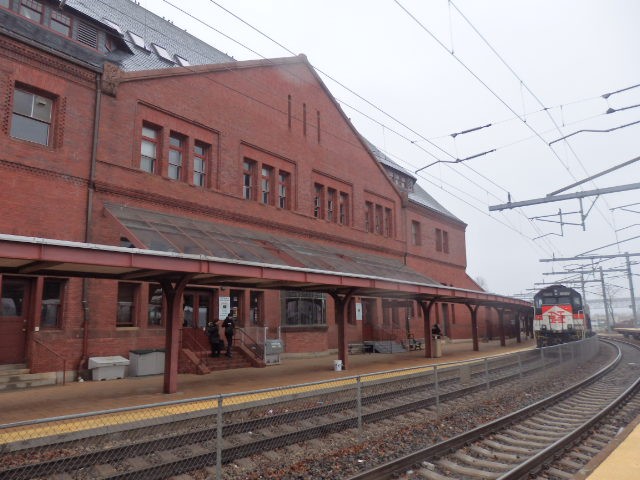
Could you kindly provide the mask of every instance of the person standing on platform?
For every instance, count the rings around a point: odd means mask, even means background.
[[[433,337],[435,338],[439,338],[442,334],[438,324],[437,323],[432,327],[431,332]]]
[[[217,320],[213,321],[214,322],[209,322],[206,329],[206,333],[209,339],[210,344],[211,348],[211,357],[219,357],[221,350],[221,340],[217,322]]]
[[[224,329],[224,333],[227,341],[227,347],[226,356],[231,358],[232,345],[235,328],[235,324],[232,313],[229,313],[222,325]]]

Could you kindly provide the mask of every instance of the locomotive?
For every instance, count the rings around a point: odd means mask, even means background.
[[[581,339],[588,335],[590,328],[589,315],[582,300],[582,296],[574,289],[558,284],[543,289],[534,295],[534,316],[533,329],[538,347],[549,346]]]

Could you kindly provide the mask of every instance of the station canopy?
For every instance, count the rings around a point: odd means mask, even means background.
[[[125,246],[113,246],[9,235],[0,235],[0,272],[4,273],[115,279],[119,280],[156,282],[164,280],[177,281],[185,275],[190,275],[189,284],[247,288],[314,291],[341,294],[352,292],[360,296],[432,299],[457,303],[494,305],[510,304],[516,307],[530,306],[528,302],[489,293],[446,286],[408,267],[396,258],[337,247],[328,240],[326,244],[299,237],[276,235],[268,232],[115,204],[105,204],[105,209],[122,228],[129,243]]]

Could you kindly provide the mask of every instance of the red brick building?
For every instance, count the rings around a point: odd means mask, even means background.
[[[481,290],[466,274],[465,224],[440,205],[405,171],[359,135],[305,57],[237,62],[128,0],[103,2],[12,0],[0,0],[0,122],[1,233],[215,257],[219,259],[372,275],[397,274],[406,279],[472,290]],[[122,281],[34,276],[25,270],[1,274],[0,363],[26,363],[33,372],[52,369],[56,359],[67,359],[67,370],[83,370],[89,356],[127,355],[130,350],[164,347],[163,303],[159,285],[133,277]],[[230,282],[188,286],[183,298],[183,331],[198,336],[207,322],[233,313],[240,328],[252,338],[282,338],[286,354],[320,354],[338,347],[332,296],[317,292],[245,288]],[[413,300],[355,297],[349,307],[346,335],[353,342],[424,337],[420,308]],[[450,338],[471,337],[469,309],[444,302],[435,306],[435,319]]]

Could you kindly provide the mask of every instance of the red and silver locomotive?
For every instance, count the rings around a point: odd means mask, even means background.
[[[584,338],[590,330],[589,317],[583,304],[581,295],[574,289],[561,285],[553,285],[539,291],[534,297],[534,317],[533,328],[538,347],[554,345]]]

